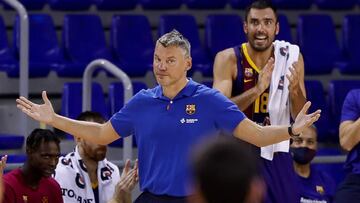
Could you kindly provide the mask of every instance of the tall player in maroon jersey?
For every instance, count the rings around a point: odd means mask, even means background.
[[[267,106],[269,99],[269,86],[274,68],[275,61],[274,60],[274,40],[279,31],[279,25],[276,10],[269,1],[263,0],[257,0],[246,9],[243,28],[248,40],[247,42],[241,45],[223,50],[217,54],[214,64],[214,82],[213,87],[217,89],[236,103],[240,110],[244,111],[248,117],[254,121],[266,125],[270,124],[268,117]],[[265,202],[284,203],[295,202],[299,202],[300,198],[296,181],[296,177],[293,168],[290,153],[276,152],[272,161],[261,158],[262,166],[263,176],[267,184],[268,193]],[[295,118],[306,101],[306,94],[304,84],[304,62],[301,54],[299,52],[298,61],[289,68],[291,73],[281,78],[283,83],[287,78],[289,80],[290,108],[291,117]],[[289,51],[285,48],[279,52],[281,53]],[[279,88],[281,87],[280,81]]]

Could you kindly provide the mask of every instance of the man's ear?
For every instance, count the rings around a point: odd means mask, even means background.
[[[243,30],[245,34],[248,34],[248,26],[246,21],[244,21],[243,24]]]
[[[186,69],[188,71],[191,69],[192,65],[192,59],[190,56],[186,63],[187,66]]]
[[[279,35],[278,34],[280,31],[279,20],[278,22],[277,20],[276,25],[275,35]]]

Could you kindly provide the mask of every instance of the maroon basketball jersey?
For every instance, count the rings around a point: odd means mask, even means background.
[[[240,59],[241,64],[238,63],[238,72],[237,76],[237,80],[241,80],[243,85],[239,94],[244,92],[254,87],[257,83],[258,77],[261,69],[257,67],[249,56],[246,46],[246,42],[241,45],[241,58],[238,57],[238,62]],[[269,98],[269,87],[247,108],[244,112],[248,118],[260,124],[269,124],[269,118],[268,120],[269,115],[267,109],[268,102]],[[232,95],[235,96],[237,95]]]

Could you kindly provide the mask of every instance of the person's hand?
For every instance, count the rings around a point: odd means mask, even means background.
[[[308,114],[306,114],[308,110],[311,105],[311,102],[309,101],[305,103],[305,104],[297,116],[294,123],[292,128],[292,132],[295,134],[299,134],[304,131],[303,130],[311,125],[319,119],[321,111],[320,109],[312,113]]]
[[[8,155],[3,155],[5,156],[1,157],[0,164],[0,176],[4,175],[3,174],[3,171],[6,166],[7,156]]]
[[[6,156],[1,157],[0,164],[0,203],[2,202],[4,191],[3,179],[2,175],[3,177],[3,172],[5,168],[7,159],[7,155],[4,155]]]
[[[288,88],[290,93],[296,93],[299,89],[300,91],[300,76],[299,78],[300,72],[299,74],[300,69],[298,67],[298,62],[294,62],[290,68],[289,69],[291,73],[290,76],[288,73],[286,76],[289,81],[289,85]]]
[[[138,160],[135,161],[135,164],[133,168],[131,170],[131,164],[129,159],[127,159],[123,170],[121,175],[121,179],[119,183],[117,184],[118,188],[124,191],[129,193],[133,190],[135,186],[138,181]]]
[[[266,64],[259,74],[258,78],[258,82],[257,82],[256,86],[260,93],[263,93],[269,86],[271,80],[272,74],[274,67],[274,58],[272,57],[270,57]]]
[[[30,101],[26,98],[21,96],[17,99],[16,100],[17,104],[17,108],[18,108],[23,112],[32,118],[38,121],[48,124],[50,124],[53,120],[54,114],[55,116],[54,110],[50,101],[47,97],[46,91],[42,91],[42,97],[44,101],[44,104],[36,104]]]
[[[111,202],[122,203],[130,203],[131,201],[131,191],[132,191],[139,180],[138,175],[138,161],[137,159],[134,166],[131,170],[130,161],[131,160],[127,160],[124,167],[120,180],[115,187],[115,190],[113,198]]]

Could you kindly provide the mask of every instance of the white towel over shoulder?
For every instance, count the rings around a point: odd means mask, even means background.
[[[274,43],[274,52],[275,60],[274,69],[272,73],[272,78],[270,84],[269,100],[268,105],[268,110],[270,118],[271,125],[286,125],[290,124],[290,115],[289,92],[288,88],[289,82],[286,76],[287,74],[291,74],[289,69],[293,63],[297,61],[299,56],[299,47],[284,41],[280,41],[276,40]],[[261,148],[261,157],[272,161],[274,152],[289,152],[289,140],[282,142],[264,147]]]
[[[59,158],[59,162],[55,171],[55,175],[54,177],[59,184],[62,190],[63,199],[64,203],[83,202],[95,202],[94,192],[93,191],[90,178],[87,172],[86,167],[82,160],[78,151],[78,147],[76,147],[74,152],[69,153],[64,157]],[[115,190],[115,186],[120,180],[120,174],[119,170],[116,165],[110,162],[106,158],[103,160],[98,162],[98,168],[97,172],[98,182],[99,202],[104,203],[108,202],[112,197]]]

